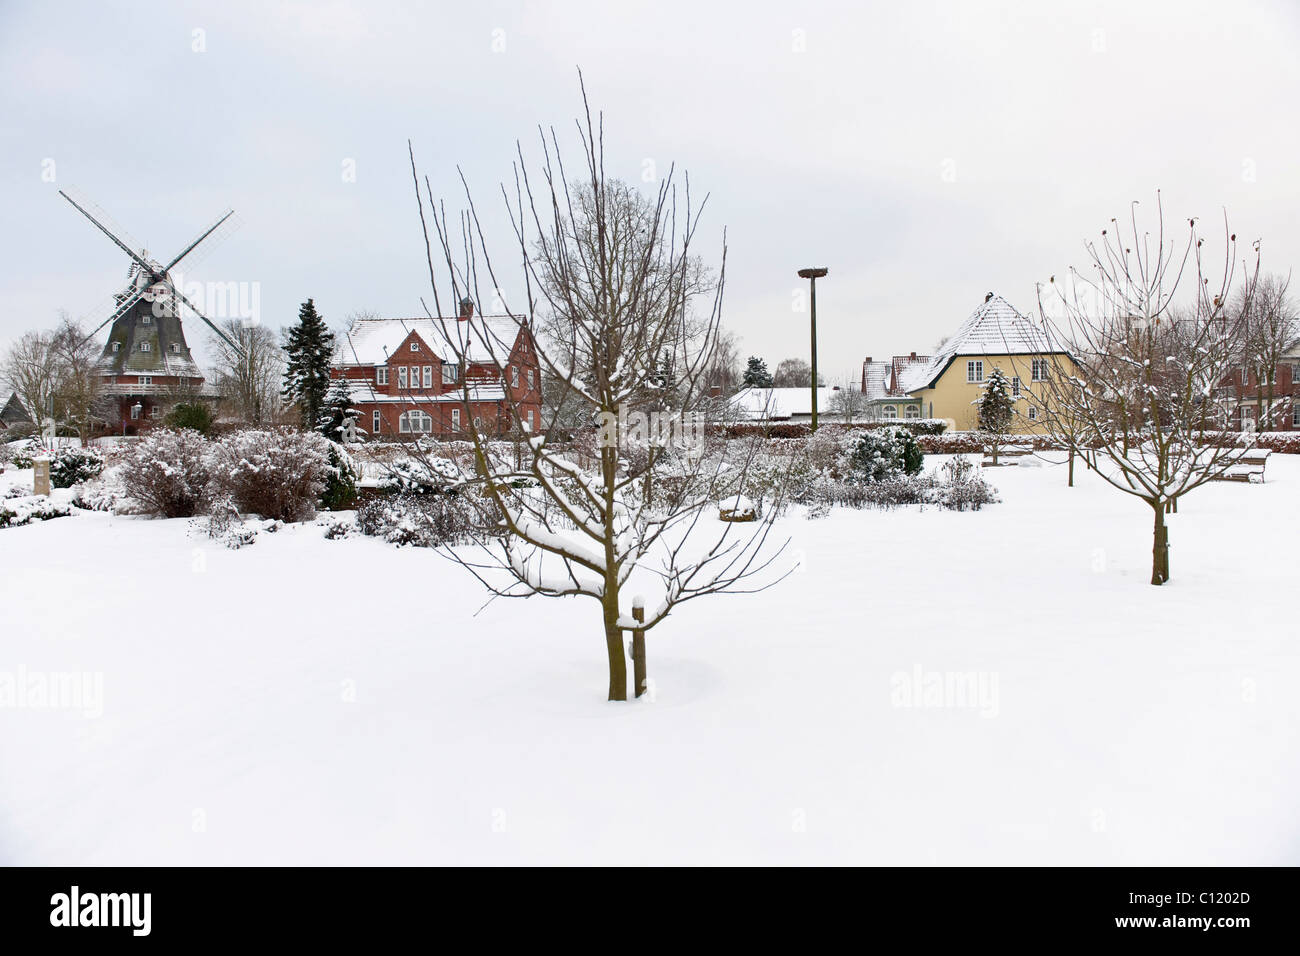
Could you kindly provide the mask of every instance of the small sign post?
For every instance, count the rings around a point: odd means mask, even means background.
[[[46,496],[51,495],[50,472],[50,459],[46,457],[33,458],[34,476],[34,494]]]

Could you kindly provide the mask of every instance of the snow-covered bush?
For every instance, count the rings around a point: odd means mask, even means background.
[[[80,509],[123,514],[143,513],[144,508],[127,494],[123,480],[123,469],[121,463],[106,468],[99,478],[79,484],[74,488],[71,503]]]
[[[104,456],[95,448],[65,447],[60,449],[51,456],[50,469],[51,486],[59,489],[70,488],[78,483],[91,480],[98,477],[104,469]]]
[[[912,433],[900,425],[886,428],[866,431],[854,437],[848,455],[847,467],[849,479],[864,482],[878,482],[901,475],[916,475],[920,473],[923,462],[923,455]]]
[[[943,465],[941,470],[943,478],[937,489],[935,499],[942,507],[953,510],[978,510],[985,504],[995,503],[1000,500],[995,490],[985,482],[980,471],[968,459],[958,456]]]
[[[36,521],[43,521],[71,515],[70,505],[55,502],[45,496],[29,496],[21,498],[13,498],[0,501],[0,528],[16,527]]]
[[[351,457],[342,445],[336,442],[330,442],[329,457],[329,470],[327,474],[325,488],[321,496],[321,507],[328,511],[348,510],[355,506],[357,493],[356,483],[360,476],[360,471]]]
[[[229,496],[240,511],[290,522],[309,520],[315,516],[317,503],[326,486],[330,465],[330,442],[318,433],[279,428],[267,430],[245,430],[225,436],[215,445],[213,471],[215,490]]]
[[[31,469],[34,464],[33,460],[40,450],[39,445],[33,437],[21,440],[8,442],[6,446],[10,453],[10,463],[17,469]]]
[[[190,517],[204,510],[212,491],[213,452],[211,446],[197,430],[183,429],[179,430],[153,430],[131,447],[118,468],[123,490],[128,497],[139,503],[144,513],[165,518]]]
[[[324,528],[323,535],[326,539],[339,540],[350,537],[358,530],[355,523],[352,519],[332,517],[326,519],[321,522]]]
[[[484,522],[470,496],[418,494],[374,497],[364,502],[357,511],[356,524],[362,534],[378,537],[399,546],[435,547],[474,542],[484,538]]]
[[[430,457],[400,459],[387,466],[377,485],[380,490],[391,493],[417,495],[442,493],[464,479],[456,463],[446,459]]]

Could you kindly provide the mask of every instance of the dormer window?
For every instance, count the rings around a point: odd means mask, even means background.
[[[140,348],[141,352],[147,353],[151,351],[151,343],[145,342],[140,344]]]
[[[121,347],[121,342],[112,342],[112,352],[115,353],[119,352]]]

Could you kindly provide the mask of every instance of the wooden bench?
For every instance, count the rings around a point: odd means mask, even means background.
[[[1210,481],[1226,481],[1244,483],[1263,483],[1265,479],[1265,462],[1251,463],[1243,459],[1240,463],[1231,465],[1221,473],[1211,478]]]

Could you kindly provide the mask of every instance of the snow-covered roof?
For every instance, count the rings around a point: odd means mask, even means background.
[[[760,388],[750,387],[741,390],[728,401],[734,413],[739,419],[762,420],[773,420],[788,419],[794,416],[811,416],[811,388]],[[818,411],[825,411],[836,389],[822,386],[818,390]]]
[[[884,361],[875,361],[868,359],[863,363],[862,388],[864,396],[869,399],[875,399],[882,398],[888,394],[891,363]]]
[[[348,400],[360,403],[386,403],[408,405],[419,405],[441,403],[457,403],[466,400],[459,384],[447,392],[439,393],[425,392],[418,389],[392,395],[377,391],[371,381],[348,380]],[[506,398],[504,387],[500,384],[469,385],[469,402],[485,402],[502,401]],[[331,387],[338,389],[339,379],[331,379]]]
[[[963,323],[926,365],[915,365],[903,370],[900,385],[901,391],[912,392],[932,385],[956,356],[1048,354],[1055,351],[1040,327],[1016,310],[1002,297],[991,294]]]
[[[444,318],[386,318],[360,319],[345,333],[337,337],[334,361],[335,365],[384,365],[413,330],[431,350],[445,361],[456,361],[458,355],[467,354],[469,362],[487,362],[502,359],[510,353],[521,327],[521,320],[509,315],[474,316],[468,319]]]

